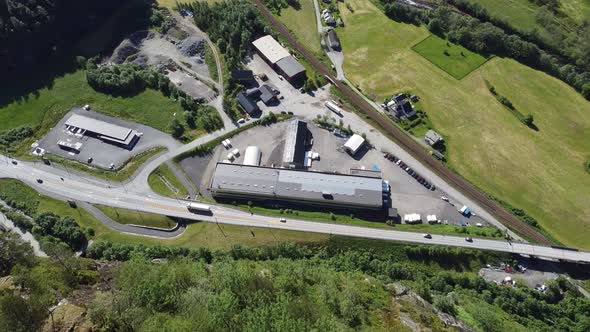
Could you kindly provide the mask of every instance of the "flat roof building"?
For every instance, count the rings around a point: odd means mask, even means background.
[[[77,114],[73,114],[65,123],[66,129],[72,132],[82,130],[83,130],[85,135],[94,136],[106,142],[128,148],[134,145],[139,137],[137,131],[128,128],[113,124],[100,120]]]
[[[357,134],[353,134],[347,141],[344,146],[345,150],[346,150],[353,156],[358,152],[365,142],[365,139],[361,136]]]
[[[252,42],[253,45],[262,58],[270,64],[276,71],[290,82],[293,83],[298,82],[305,77],[305,68],[282,46],[270,35],[267,35]]]
[[[255,102],[254,102],[247,97],[243,92],[240,92],[236,95],[236,99],[245,112],[251,115],[252,114],[258,111],[259,111],[259,109]]]
[[[307,127],[307,123],[298,119],[294,119],[289,123],[283,154],[283,167],[291,168],[292,169],[305,167],[305,149],[308,144],[309,132]]]
[[[233,198],[253,200],[259,199],[264,200],[270,199],[287,202],[344,208],[349,209],[370,209],[375,210],[383,208],[382,185],[382,178],[326,173],[291,170],[265,167],[218,163],[215,169],[210,188],[214,198]]]
[[[289,52],[282,46],[270,35],[267,35],[252,42],[253,45],[258,51],[269,63],[273,65],[283,58],[290,56]]]
[[[428,144],[431,146],[433,146],[443,141],[443,137],[436,132],[430,129],[430,130],[427,131],[424,138],[427,144]]]
[[[289,81],[296,81],[304,77],[306,72],[305,68],[292,56],[288,56],[280,60],[275,64],[281,74]]]

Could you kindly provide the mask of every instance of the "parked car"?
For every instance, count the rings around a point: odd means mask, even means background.
[[[15,165],[17,165],[18,164],[16,160],[12,160],[12,164]]]
[[[430,189],[430,190],[434,191],[436,189],[435,185],[432,185]]]
[[[444,201],[449,202],[449,198],[445,196],[441,196],[441,199]]]

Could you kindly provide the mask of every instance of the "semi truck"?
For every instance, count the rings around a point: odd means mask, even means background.
[[[192,203],[188,203],[187,207],[189,211],[194,212],[198,212],[211,213],[211,210],[209,205],[199,203],[191,202]]]

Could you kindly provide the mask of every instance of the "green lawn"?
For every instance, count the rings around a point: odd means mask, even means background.
[[[100,205],[95,206],[107,216],[114,221],[121,224],[130,224],[163,228],[173,228],[177,223],[171,218],[166,216],[142,212],[123,209]]]
[[[184,186],[167,165],[163,164],[158,167],[155,171],[150,174],[148,178],[148,182],[153,191],[159,194],[164,196],[175,197],[185,197],[187,192]],[[171,190],[171,189],[167,184],[171,185],[175,190]]]
[[[587,235],[590,231],[590,179],[582,165],[588,158],[590,147],[590,103],[563,82],[511,60],[495,57],[460,81],[441,72],[439,68],[410,48],[430,34],[425,28],[391,21],[368,0],[348,0],[354,10],[352,14],[344,5],[339,7],[347,26],[339,34],[345,53],[344,69],[348,79],[374,100],[380,101],[398,91],[412,91],[420,97],[422,106],[437,131],[444,136],[448,150],[447,158],[450,166],[481,189],[522,209],[537,219],[546,230],[559,241],[567,245],[590,249]],[[497,91],[508,98],[521,113],[533,115],[539,132],[525,127],[493,97],[485,85],[485,79],[495,86]]]
[[[183,111],[179,103],[163,96],[161,92],[149,89],[132,97],[116,97],[96,92],[87,84],[84,71],[79,71],[56,78],[52,87],[43,89],[24,97],[19,101],[0,107],[0,131],[24,125],[29,125],[40,128],[37,132],[37,138],[43,135],[60,120],[71,107],[90,104],[93,110],[105,114],[127,120],[138,122],[166,132],[169,121],[174,115],[181,116]],[[23,141],[22,154],[28,153],[28,147],[36,138]]]
[[[86,164],[71,160],[65,159],[55,155],[49,154],[44,156],[52,162],[53,162],[64,166],[70,170],[74,170],[87,173],[95,177],[115,181],[124,181],[133,175],[146,161],[165,150],[163,147],[157,147],[138,154],[129,159],[122,168],[113,171],[97,168]]]
[[[488,60],[480,55],[472,52],[461,46],[454,44],[435,35],[431,35],[411,48],[435,65],[455,78],[459,80],[478,68]]]
[[[183,234],[177,238],[166,240],[125,234],[111,230],[83,209],[79,208],[71,208],[67,203],[44,196],[18,181],[9,179],[0,179],[0,196],[5,200],[16,200],[35,213],[40,213],[48,211],[64,216],[72,216],[80,226],[93,228],[95,232],[94,240],[106,240],[119,243],[180,246],[191,247],[208,247],[214,249],[226,249],[236,244],[254,246],[274,244],[285,242],[308,243],[323,243],[328,240],[329,235],[251,227],[247,227],[200,222],[191,223]],[[139,223],[141,222],[130,218],[129,223]]]

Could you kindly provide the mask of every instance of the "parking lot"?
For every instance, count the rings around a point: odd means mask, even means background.
[[[79,107],[75,107],[62,118],[58,124],[47,133],[44,137],[39,140],[39,146],[47,152],[67,159],[74,160],[84,163],[88,163],[89,158],[92,158],[92,165],[98,167],[106,169],[110,168],[110,164],[114,164],[115,169],[120,167],[134,155],[158,146],[163,146],[170,149],[181,145],[169,135],[150,127],[127,121],[122,120],[91,111],[86,111]],[[99,139],[87,136],[77,137],[69,133],[65,127],[65,123],[71,115],[75,113],[132,129],[142,134],[134,147],[130,150],[107,143]],[[57,141],[65,141],[69,143],[83,143],[79,153],[70,152],[59,147]]]

